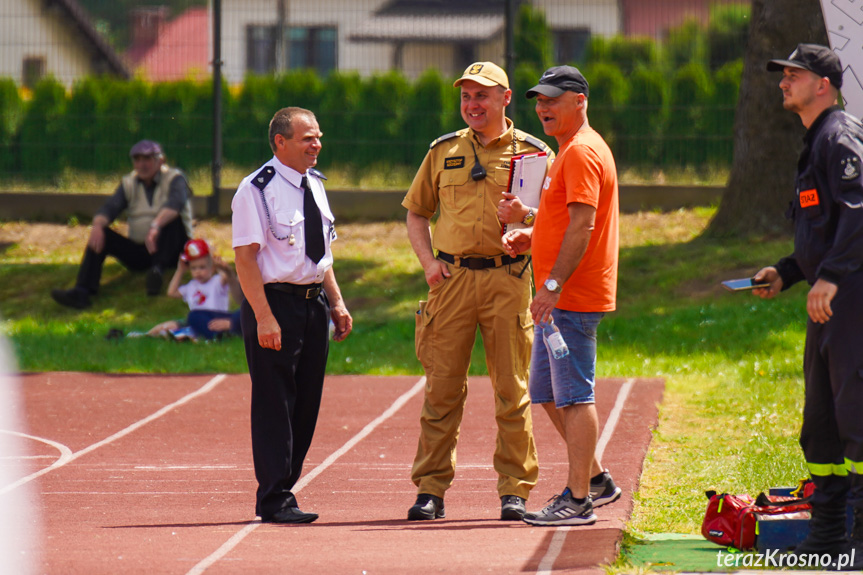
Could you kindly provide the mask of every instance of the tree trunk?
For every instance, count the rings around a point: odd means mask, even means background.
[[[819,0],[753,0],[749,34],[734,126],[734,150],[732,167],[726,190],[716,214],[705,233],[713,236],[786,234],[791,232],[791,225],[784,215],[794,194],[793,185],[797,160],[805,130],[798,116],[783,109],[779,87],[780,73],[766,72],[767,60],[787,57],[799,43],[817,43],[827,45],[827,35]]]

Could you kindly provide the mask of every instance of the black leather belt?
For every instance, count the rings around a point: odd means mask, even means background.
[[[487,258],[477,257],[464,257],[454,256],[445,252],[439,251],[437,257],[446,262],[461,267],[476,270],[495,268],[519,262],[524,260],[524,255],[520,255],[513,257],[506,255],[496,256]]]
[[[318,283],[302,285],[298,285],[289,283],[269,283],[264,286],[275,290],[293,295],[302,297],[306,299],[314,299],[322,292],[322,284]]]

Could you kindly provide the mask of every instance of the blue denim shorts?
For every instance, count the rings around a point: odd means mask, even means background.
[[[532,403],[547,403],[554,402],[557,408],[575,404],[588,404],[595,403],[594,391],[597,341],[596,340],[597,328],[604,316],[605,312],[576,312],[554,309],[551,315],[569,349],[569,354],[561,359],[554,359],[546,347],[543,339],[541,326],[536,324],[530,372],[529,390]]]

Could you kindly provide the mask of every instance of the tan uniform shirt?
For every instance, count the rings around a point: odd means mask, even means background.
[[[503,254],[501,239],[502,225],[497,216],[497,205],[508,184],[511,157],[515,155],[545,151],[553,158],[553,153],[544,143],[521,131],[513,128],[512,122],[507,118],[507,131],[483,148],[472,129],[466,128],[434,141],[402,203],[405,208],[421,216],[431,218],[440,207],[440,216],[435,226],[432,241],[434,249],[458,256],[497,256]],[[487,174],[484,179],[475,182],[471,177],[471,170],[476,162],[473,150]]]

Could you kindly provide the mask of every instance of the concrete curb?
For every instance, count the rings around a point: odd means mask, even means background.
[[[82,221],[89,221],[106,199],[106,194],[21,193],[0,193],[0,220],[5,221],[25,220],[30,221],[64,222],[75,216]],[[620,210],[625,213],[641,211],[672,211],[683,208],[715,205],[719,203],[725,188],[721,186],[626,185],[620,187]],[[328,196],[334,213],[339,221],[388,221],[405,219],[405,209],[400,205],[405,193],[400,191],[328,190]],[[231,199],[236,189],[232,188],[222,188],[219,193],[216,217],[229,217]],[[209,218],[208,207],[211,199],[207,194],[193,197],[193,211],[199,219]]]

